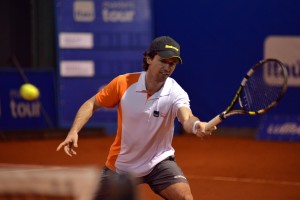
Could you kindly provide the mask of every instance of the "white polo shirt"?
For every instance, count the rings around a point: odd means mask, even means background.
[[[146,72],[138,72],[119,76],[114,79],[96,95],[96,99],[104,106],[110,108],[114,107],[118,104],[118,127],[115,140],[110,149],[108,157],[105,165],[112,170],[119,172],[126,172],[131,173],[138,177],[148,175],[157,163],[165,159],[169,156],[174,155],[174,150],[172,146],[172,142],[174,131],[174,121],[176,117],[178,109],[183,106],[190,108],[189,99],[188,95],[173,78],[167,78],[163,88],[148,98],[145,85],[145,76]]]

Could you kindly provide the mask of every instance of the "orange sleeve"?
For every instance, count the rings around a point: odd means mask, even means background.
[[[96,94],[96,100],[104,106],[104,107],[111,108],[115,107],[119,102],[120,100],[120,96],[119,91],[120,84],[119,82],[120,76],[117,77],[112,80],[112,81]]]

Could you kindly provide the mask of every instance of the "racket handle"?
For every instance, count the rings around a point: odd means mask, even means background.
[[[212,119],[206,124],[205,129],[206,131],[209,130],[223,121],[222,116],[222,114],[220,114],[216,116]]]

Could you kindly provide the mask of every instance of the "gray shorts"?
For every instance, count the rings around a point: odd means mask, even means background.
[[[102,199],[112,199],[111,194],[116,195],[116,191],[121,192],[120,188],[124,189],[123,193],[126,191],[128,196],[135,194],[134,187],[136,184],[140,184],[145,183],[149,185],[152,190],[156,193],[158,193],[169,186],[173,184],[181,182],[188,183],[188,182],[184,175],[182,171],[177,164],[175,158],[171,156],[157,164],[154,168],[149,174],[145,176],[132,179],[128,176],[119,174],[111,170],[105,166],[102,170],[102,172],[99,185],[101,186],[98,191],[95,199],[99,200]],[[124,199],[134,199],[133,197],[123,198]]]
[[[148,184],[155,193],[158,193],[169,186],[173,184],[181,182],[188,183],[188,182],[182,171],[176,162],[175,157],[171,156],[157,164],[151,172],[151,173],[141,178],[140,177],[141,183],[145,183]]]

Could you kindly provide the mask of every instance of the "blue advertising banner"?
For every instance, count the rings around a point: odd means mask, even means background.
[[[287,141],[300,141],[300,115],[265,115],[260,122],[260,125],[258,130],[257,139],[266,140]]]
[[[23,99],[20,95],[19,90],[21,86],[24,82],[21,77],[17,70],[1,70],[0,77],[0,130],[32,130],[48,128],[55,128],[55,123],[56,113],[54,89],[54,71],[52,70],[35,71],[29,70],[25,70],[26,75],[32,84],[39,88],[40,96],[38,100],[28,101]]]
[[[288,141],[300,141],[300,107],[299,101],[300,73],[300,36],[269,35],[265,40],[264,45],[264,58],[276,58],[280,60],[284,63],[287,68],[289,76],[288,79],[288,89],[284,97],[275,110],[271,113],[267,115],[262,117],[258,134],[259,139],[279,140]],[[273,81],[276,77],[275,74],[270,73],[266,73],[264,76],[265,81],[272,85]]]
[[[58,125],[61,127],[70,127],[77,111],[81,104],[97,92],[101,88],[111,81],[115,76],[126,73],[138,71],[142,70],[142,62],[143,54],[152,39],[152,28],[150,2],[149,0],[72,0],[68,1],[62,0],[56,0],[56,27],[58,42],[57,40],[58,76]],[[88,122],[87,127],[101,127],[108,128],[110,123],[116,123],[117,117],[115,109],[96,112],[92,119]],[[114,130],[109,130],[106,132],[114,132]]]

